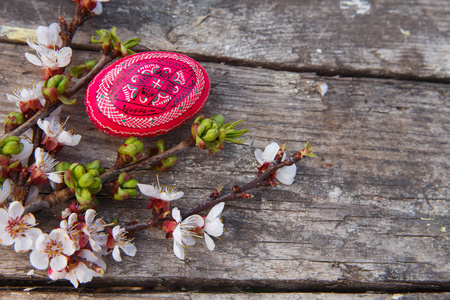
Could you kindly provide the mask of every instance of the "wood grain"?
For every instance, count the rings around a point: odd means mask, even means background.
[[[319,158],[302,161],[298,166],[297,176],[293,185],[254,190],[254,198],[228,203],[224,213],[225,233],[213,252],[208,251],[201,240],[187,251],[188,262],[181,262],[172,254],[172,241],[164,239],[164,233],[157,230],[137,233],[135,239],[138,250],[135,258],[125,257],[121,264],[107,258],[108,269],[105,276],[83,286],[87,288],[133,286],[212,291],[249,287],[271,291],[368,291],[445,291],[450,287],[449,206],[449,86],[445,84],[393,80],[322,77],[312,74],[202,63],[210,75],[212,86],[211,95],[202,113],[208,116],[221,113],[230,121],[245,119],[243,126],[250,128],[247,146],[226,145],[226,150],[212,156],[193,148],[180,155],[180,163],[169,172],[159,176],[163,184],[176,185],[185,192],[185,197],[173,204],[183,210],[203,201],[215,188],[223,185],[226,192],[235,184],[242,184],[254,178],[257,165],[253,155],[255,149],[262,148],[271,141],[287,144],[288,154],[301,149],[309,140]],[[66,127],[84,136],[76,150],[65,148],[57,157],[61,160],[86,163],[98,157],[106,167],[115,161],[115,151],[123,140],[107,136],[95,129],[86,116],[80,92],[76,106],[64,108],[63,115],[71,115]],[[23,53],[28,47],[2,43],[0,47],[1,52],[0,63],[10,66],[0,70],[0,120],[15,106],[5,100],[5,94],[16,85],[38,79],[40,70],[26,62]],[[49,288],[70,287],[70,282],[49,282],[45,272],[37,271],[35,276],[26,275],[31,268],[27,254],[16,254],[8,247],[0,247],[0,256],[9,258],[0,261],[1,281],[4,285],[45,286]],[[108,221],[118,218],[120,223],[146,219],[148,199],[142,197],[116,204],[102,194],[101,214]],[[58,224],[59,209],[35,215],[47,232]],[[189,125],[163,137],[175,144],[190,135]],[[155,173],[150,171],[135,172],[138,181],[149,183],[155,181]],[[89,51],[76,51],[75,56],[80,62],[96,56]],[[319,81],[329,84],[329,92],[323,97],[315,90]],[[144,140],[149,148],[156,138]]]
[[[92,19],[75,39],[79,47],[89,47],[88,42],[97,29],[119,27],[119,36],[125,39],[137,36],[142,38],[140,50],[162,50],[186,53],[195,58],[217,62],[226,61],[239,64],[286,70],[313,72],[324,75],[333,75],[367,77],[381,77],[443,81],[449,81],[450,68],[449,23],[450,6],[446,0],[430,1],[373,1],[293,0],[231,1],[223,0],[169,1],[126,0],[103,3],[104,13]],[[62,15],[70,20],[73,8],[69,1],[51,0],[18,0],[13,2],[4,0],[0,7],[0,39],[8,42],[21,41],[39,25],[48,24],[57,20],[57,15]]]

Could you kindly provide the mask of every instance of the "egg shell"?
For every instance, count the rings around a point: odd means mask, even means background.
[[[128,56],[117,61],[108,66],[93,78],[86,91],[85,100],[86,111],[92,123],[100,130],[110,135],[125,137],[133,136],[148,137],[162,135],[179,127],[197,114],[205,104],[210,92],[210,83],[207,73],[202,66],[192,59],[181,54],[166,52],[146,52]]]

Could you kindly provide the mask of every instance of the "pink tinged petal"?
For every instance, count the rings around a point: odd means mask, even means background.
[[[266,146],[263,154],[263,158],[265,162],[272,162],[274,159],[280,148],[278,144],[274,142],[272,142],[272,143]]]
[[[6,232],[2,232],[0,235],[0,244],[4,245],[5,246],[9,246],[13,244],[14,242],[14,241],[10,234]]]
[[[204,239],[208,249],[211,251],[213,251],[215,247],[215,243],[214,242],[210,236],[208,234],[204,233]]]
[[[9,196],[11,192],[12,188],[11,180],[10,179],[6,179],[3,183],[2,187],[0,191],[0,203],[4,202]]]
[[[184,260],[185,256],[185,252],[184,247],[181,243],[178,243],[178,242],[174,240],[173,250],[175,255],[179,258],[179,259]]]
[[[100,233],[94,238],[96,242],[102,246],[105,246],[107,241],[107,234],[102,232],[103,233]],[[98,252],[100,251],[95,251]]]
[[[256,149],[254,153],[256,160],[257,158],[258,163],[262,165],[264,162],[263,157],[263,153],[261,149]]]
[[[121,247],[120,247],[124,252],[125,254],[129,256],[134,257],[137,251],[136,247],[131,243],[127,242],[129,243],[124,243],[126,244]]]
[[[275,176],[277,180],[281,183],[286,185],[290,185],[293,183],[297,170],[297,168],[295,164],[292,164],[294,165],[284,167],[280,169],[277,171]]]
[[[36,56],[32,54],[26,53],[25,52],[25,56],[28,61],[34,65],[38,66],[42,66],[44,65],[42,61]]]
[[[179,209],[178,208],[174,208],[172,211],[172,218],[178,223],[182,222],[181,221],[181,214]]]
[[[142,194],[143,194],[150,197],[155,197],[159,196],[156,191],[155,187],[153,185],[143,184],[138,184],[138,186]]]
[[[223,233],[223,225],[219,218],[218,218],[213,221],[206,224],[204,230],[209,234],[213,236],[218,237],[222,235]]]
[[[22,205],[19,201],[15,201],[11,203],[8,210],[8,214],[9,218],[15,219],[16,218],[21,217],[24,211],[24,207]]]
[[[32,41],[31,42],[28,38],[26,41],[29,47],[30,47],[34,50],[36,51],[40,51],[41,49],[41,47]]]
[[[73,226],[78,220],[78,215],[76,213],[72,213],[69,217],[68,220],[68,224],[69,226]]]
[[[64,239],[63,237],[63,239],[62,244],[63,248],[62,252],[67,255],[69,256],[73,254],[76,250],[77,247],[76,246],[73,240],[72,241],[66,232]]]
[[[94,250],[96,252],[100,252],[102,250],[101,247],[94,239],[90,238],[89,241],[89,243],[93,251]]]
[[[120,246],[116,245],[113,250],[112,253],[112,255],[115,261],[119,262],[123,261],[122,260],[120,253],[119,247]]]
[[[50,279],[55,280],[63,279],[66,278],[67,274],[67,271],[64,269],[60,271],[58,271],[52,270],[51,267],[48,271],[48,275]]]
[[[50,267],[54,270],[56,271],[60,271],[64,269],[67,265],[68,259],[66,256],[63,255],[59,255],[51,259],[50,263]]]
[[[213,207],[210,211],[206,217],[206,222],[210,221],[220,216],[222,213],[225,204],[226,203],[222,202]]]
[[[179,191],[175,193],[170,193],[170,194],[163,192],[160,194],[159,194],[157,198],[158,198],[165,201],[171,201],[176,200],[182,197],[185,194],[181,191]]]
[[[14,248],[17,253],[25,252],[31,249],[33,245],[33,241],[31,238],[25,237],[19,237],[14,240]]]
[[[47,268],[48,267],[49,259],[46,253],[38,251],[39,250],[35,250],[31,252],[30,257],[30,261],[33,267],[34,267],[39,270],[43,270]]]

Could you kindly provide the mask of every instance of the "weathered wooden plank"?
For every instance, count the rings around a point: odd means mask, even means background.
[[[75,300],[98,299],[174,299],[185,300],[222,299],[244,300],[251,299],[262,299],[299,300],[297,299],[312,300],[322,299],[339,300],[355,299],[374,300],[390,300],[394,299],[407,300],[422,300],[420,299],[435,300],[448,299],[449,293],[396,294],[343,294],[321,293],[228,293],[215,294],[205,293],[150,293],[146,294],[136,293],[129,294],[107,293],[103,294],[97,293],[88,294],[90,293],[57,293],[59,294],[32,291],[28,292],[17,292],[19,291],[3,292],[0,291],[1,298],[5,300],[28,299],[38,299],[40,300],[55,299],[55,296],[60,299]]]
[[[192,2],[179,0],[175,1],[114,1],[104,4],[104,13],[90,21],[74,41],[85,46],[96,29],[118,26],[120,34],[125,37],[138,36],[142,38],[141,49],[176,51],[190,54],[196,58],[218,61],[232,61],[247,65],[312,72],[328,75],[338,75],[413,78],[448,81],[450,69],[449,51],[449,21],[450,7],[447,0],[431,1],[379,1],[375,3],[365,0],[356,1],[352,0],[293,1],[277,0],[251,1],[201,0]],[[34,30],[37,25],[48,24],[56,20],[59,13],[70,19],[73,8],[69,1],[21,1],[4,1],[0,6],[0,37],[4,40],[23,39],[19,36]]]
[[[253,287],[294,291],[319,288],[323,291],[348,289],[405,291],[419,289],[428,291],[448,289],[450,274],[448,169],[449,165],[449,85],[389,80],[318,77],[312,74],[227,66],[211,63],[204,63],[212,82],[211,96],[202,113],[209,116],[220,112],[231,121],[245,118],[244,125],[250,128],[248,146],[226,145],[226,151],[211,155],[192,149],[181,155],[180,163],[171,171],[160,176],[161,182],[175,184],[187,195],[174,205],[184,209],[199,203],[215,188],[223,184],[228,191],[234,184],[241,184],[253,179],[256,168],[253,152],[273,140],[287,144],[289,154],[301,148],[309,140],[320,159],[308,159],[300,164],[294,185],[254,190],[255,198],[227,204],[224,216],[226,232],[212,253],[201,242],[187,251],[188,263],[177,260],[172,253],[172,242],[164,240],[164,234],[155,230],[136,234],[137,254],[135,258],[126,257],[120,265],[108,257],[108,270],[104,277],[84,286],[93,288],[124,285],[153,287],[159,284],[170,288],[208,289],[219,285],[223,288],[238,287]],[[84,163],[99,157],[105,165],[111,165],[121,140],[99,132],[90,124],[81,101],[73,107],[64,108],[64,115],[71,114],[67,126],[82,134],[83,138],[76,151],[64,148],[59,159]],[[39,69],[27,63],[22,54],[28,47],[0,43],[2,54],[0,62],[10,67],[0,70],[2,104],[0,109],[1,119],[14,107],[3,96],[15,85],[39,78]],[[0,247],[0,255],[9,259],[0,261],[1,281],[6,284],[48,285],[45,272],[36,272],[36,276],[25,275],[31,268],[26,254],[12,253],[10,248]],[[103,195],[102,215],[109,221],[116,217],[123,223],[138,218],[143,221],[149,214],[146,210],[147,200],[141,197],[122,203],[112,203]],[[189,135],[188,125],[165,136],[173,145]],[[149,183],[155,180],[155,172],[136,172],[138,180]],[[317,82],[326,82],[331,89],[323,98],[316,91]],[[77,51],[76,55],[80,61],[92,57],[94,53]],[[38,220],[52,219],[51,211],[36,214]],[[40,221],[48,231],[58,222]],[[146,145],[150,146],[155,139],[146,139]],[[49,286],[71,285],[59,282]]]

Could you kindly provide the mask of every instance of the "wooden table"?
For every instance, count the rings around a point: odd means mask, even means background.
[[[80,287],[77,295],[68,281],[51,282],[43,271],[30,276],[29,253],[17,254],[8,247],[0,247],[1,299],[22,299],[27,293],[24,288],[36,288],[29,294],[46,299],[62,296],[75,299],[96,295],[101,298],[120,297],[127,298],[185,298],[208,299],[212,296],[222,299],[272,298],[281,299],[350,299],[444,299],[450,297],[450,278],[449,155],[450,5],[447,0],[395,1],[340,0],[304,1],[289,0],[231,1],[223,0],[167,1],[124,0],[103,3],[104,13],[91,20],[78,31],[73,44],[75,64],[98,57],[98,48],[88,42],[96,29],[117,26],[120,38],[141,37],[140,51],[164,50],[184,53],[201,62],[210,75],[212,86],[211,95],[202,113],[207,116],[221,113],[230,121],[245,119],[244,126],[250,129],[246,146],[226,144],[226,150],[212,156],[193,148],[181,154],[179,164],[168,173],[160,174],[161,182],[177,185],[186,194],[175,206],[186,209],[200,203],[216,188],[223,185],[225,192],[254,178],[257,165],[253,152],[271,142],[286,143],[290,155],[310,141],[318,158],[300,161],[294,185],[252,190],[254,198],[227,203],[224,213],[225,233],[212,253],[201,243],[188,249],[186,263],[179,260],[172,254],[172,241],[157,229],[137,233],[134,238],[138,251],[135,258],[127,257],[119,264],[109,256],[106,275]],[[70,21],[73,9],[71,1],[17,0],[0,3],[0,78],[1,120],[16,107],[5,99],[15,86],[40,80],[40,69],[27,62],[23,53],[32,51],[23,41],[40,25],[50,25],[60,14]],[[84,136],[76,150],[66,147],[58,156],[59,160],[84,163],[99,158],[104,166],[112,166],[120,140],[101,133],[88,121],[80,91],[76,106],[63,108],[63,116],[71,115],[66,127]],[[106,194],[101,194],[101,215],[108,221],[118,218],[123,223],[136,219],[145,220],[149,213],[145,208],[149,200],[142,196],[120,203],[113,203]],[[50,230],[59,223],[55,217],[60,210],[35,213],[44,230]],[[173,146],[190,135],[189,124],[163,137]],[[141,182],[155,182],[155,171],[141,171],[133,174]],[[329,90],[324,97],[316,91],[318,83],[328,83]],[[151,147],[156,138],[144,139],[146,146]]]

